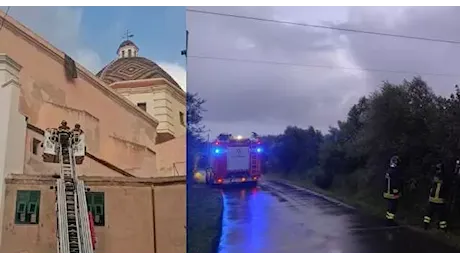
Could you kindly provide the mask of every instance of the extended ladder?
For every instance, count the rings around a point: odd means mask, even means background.
[[[58,179],[56,184],[57,188],[57,211],[58,233],[58,253],[92,253],[93,251],[86,199],[85,186],[83,181],[78,179],[75,168],[75,159],[73,153],[73,148],[70,142],[71,138],[69,138],[69,145],[64,147],[57,141],[57,150],[59,155],[60,169],[60,179]]]
[[[259,168],[257,167],[259,167],[257,159],[257,154],[253,153],[251,153],[250,158],[250,170],[251,174],[254,174],[259,172]]]

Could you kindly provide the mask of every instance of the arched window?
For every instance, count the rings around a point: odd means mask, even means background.
[[[122,57],[125,57],[125,51],[123,49],[122,53]]]
[[[131,57],[132,55],[132,51],[130,48],[128,51],[128,57]]]

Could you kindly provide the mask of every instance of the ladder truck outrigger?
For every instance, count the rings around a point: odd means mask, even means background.
[[[60,164],[60,175],[56,182],[55,188],[56,192],[57,237],[57,243],[58,253],[93,253],[95,241],[93,232],[93,223],[91,223],[86,200],[86,193],[87,189],[83,181],[78,179],[76,171],[76,165],[82,163],[85,155],[85,135],[79,128],[78,123],[72,131],[64,120],[59,128],[45,129],[43,146],[44,150],[43,157],[44,162]]]
[[[261,141],[257,134],[253,133],[251,137],[246,138],[240,135],[236,136],[229,134],[221,134],[210,144],[209,155],[209,166],[206,172],[206,183],[213,185],[221,185],[242,184],[244,183],[256,186],[262,174],[262,163],[263,149]]]

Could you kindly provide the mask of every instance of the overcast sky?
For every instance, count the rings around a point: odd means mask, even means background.
[[[306,127],[311,125],[323,131],[345,117],[349,109],[361,97],[377,89],[385,79],[395,84],[420,74],[438,94],[446,95],[452,92],[454,85],[460,82],[460,76],[434,76],[426,74],[460,74],[460,45],[352,33],[322,29],[314,29],[300,26],[279,24],[187,12],[187,27],[189,31],[189,56],[208,56],[238,59],[272,61],[299,64],[354,68],[359,70],[332,69],[249,63],[201,59],[189,57],[187,68],[187,86],[189,92],[196,92],[207,101],[204,122],[214,136],[221,132],[245,134],[255,131],[261,134],[281,133],[288,124]],[[289,7],[222,7],[208,8],[188,7],[194,9],[303,23],[330,25],[338,27],[460,41],[460,8],[456,7]],[[405,74],[368,72],[359,68],[418,72]]]

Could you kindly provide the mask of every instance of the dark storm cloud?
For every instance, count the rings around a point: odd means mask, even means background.
[[[345,117],[351,105],[360,97],[375,89],[382,80],[398,82],[404,78],[414,76],[386,73],[372,73],[356,70],[327,69],[198,59],[190,57],[188,63],[188,91],[199,93],[206,101],[205,123],[215,134],[222,131],[273,133],[282,131],[287,125],[307,126],[312,125],[323,130]],[[238,59],[271,61],[312,65],[359,68],[367,68],[456,74],[460,45],[455,45],[346,33],[335,31],[253,21],[192,13],[188,13],[187,22],[190,33],[189,56],[225,57]],[[242,8],[206,8],[206,10],[250,16],[299,22],[337,24],[343,27],[459,40],[460,36],[456,27],[460,22],[460,11],[456,8],[319,8]],[[429,82],[437,86],[445,93],[451,90],[456,78],[426,77]]]
[[[460,57],[460,44],[451,44],[385,37],[350,34],[345,34],[348,41],[348,49],[357,64],[365,68],[382,68],[386,69],[419,72],[420,76],[426,80],[436,93],[445,95],[453,92],[453,86],[459,82],[460,77],[434,76],[428,73],[443,74],[452,74],[459,75]],[[460,8],[456,7],[408,7],[404,8],[385,8],[380,10],[373,8],[350,8],[348,21],[337,26],[349,28],[356,28],[396,34],[460,41],[460,31],[458,26],[460,22]],[[412,75],[369,73],[368,90],[375,89],[377,84],[383,80],[389,80],[396,83]]]

